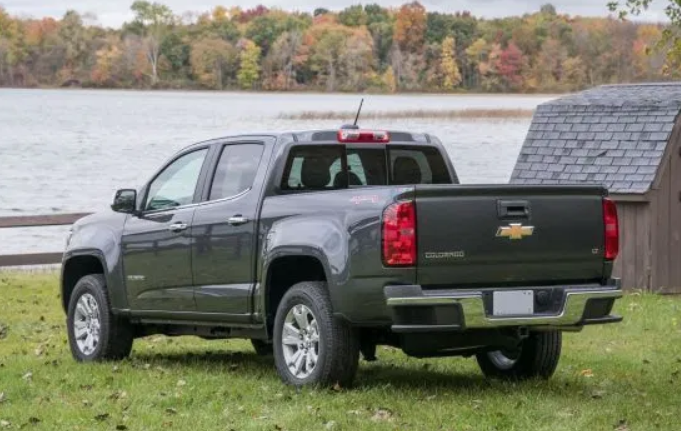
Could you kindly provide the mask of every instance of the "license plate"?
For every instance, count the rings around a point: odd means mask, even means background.
[[[522,290],[520,291],[497,291],[493,292],[493,316],[521,316],[534,314],[534,292],[531,290]]]

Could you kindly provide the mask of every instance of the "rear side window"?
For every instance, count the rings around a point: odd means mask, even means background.
[[[294,147],[289,154],[281,186],[282,190],[327,190],[369,186],[423,184],[446,184],[451,183],[450,175],[439,151],[435,148],[428,147],[418,148],[414,147],[376,148],[348,148],[340,145],[324,146],[307,146],[303,145]]]
[[[260,162],[263,150],[263,146],[259,144],[233,144],[224,146],[213,179],[210,191],[209,200],[214,200],[228,198],[239,194],[251,188],[253,184]]]
[[[343,171],[344,148],[338,145],[332,146],[298,146],[293,148],[289,154],[282,184],[282,189],[287,190],[320,190],[340,188],[335,185],[335,179],[339,172]]]

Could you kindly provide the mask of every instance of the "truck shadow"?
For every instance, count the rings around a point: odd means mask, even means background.
[[[409,393],[415,389],[456,391],[461,390],[480,393],[505,391],[523,388],[530,391],[537,390],[547,395],[552,394],[556,396],[570,397],[574,394],[584,393],[588,389],[577,381],[560,381],[557,377],[549,381],[535,380],[524,382],[502,382],[486,378],[477,371],[462,371],[458,370],[446,371],[431,369],[424,363],[417,369],[412,365],[397,365],[391,362],[366,364],[362,360],[353,389],[390,388],[397,391]],[[254,352],[228,351],[200,351],[177,353],[140,353],[133,356],[132,361],[142,364],[150,363],[154,367],[158,366],[176,371],[180,370],[184,373],[208,371],[217,375],[228,372],[250,376],[257,375],[271,377],[279,381],[274,364],[274,359],[270,356],[258,356]]]

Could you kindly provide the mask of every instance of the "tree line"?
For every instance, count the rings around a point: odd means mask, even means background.
[[[549,3],[535,13],[498,19],[483,19],[464,12],[451,14],[427,11],[418,1],[394,9],[372,4],[351,6],[337,12],[320,8],[311,13],[291,12],[259,6],[251,9],[219,6],[208,12],[177,14],[164,4],[136,0],[131,7],[135,19],[114,30],[97,24],[94,17],[69,10],[61,19],[15,17],[0,8],[0,86],[30,87],[75,85],[102,88],[173,88],[356,91],[390,92],[405,91],[427,91],[550,92],[571,91],[598,84],[658,80],[677,77],[681,71],[678,62],[658,46],[666,29],[662,24],[632,22],[613,18],[574,17],[560,13]]]

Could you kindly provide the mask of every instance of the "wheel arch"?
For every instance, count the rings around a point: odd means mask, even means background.
[[[109,283],[108,272],[103,253],[98,250],[83,250],[83,251],[71,253],[65,257],[62,264],[60,290],[63,311],[67,312],[71,295],[77,283],[82,277],[92,274],[101,274],[106,280],[108,287]],[[111,303],[111,296],[109,292],[109,299]]]
[[[264,270],[262,279],[264,284],[262,299],[260,305],[261,311],[268,329],[268,335],[272,335],[272,327],[277,308],[281,300],[287,291],[297,283],[309,281],[331,282],[331,277],[328,265],[323,257],[316,253],[309,252],[307,253],[280,253],[271,259]]]

